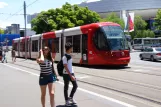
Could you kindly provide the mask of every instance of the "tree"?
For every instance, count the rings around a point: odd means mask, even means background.
[[[140,38],[151,37],[155,37],[155,36],[154,32],[150,30],[146,30],[147,23],[143,20],[141,16],[135,16],[134,23],[134,32],[132,32],[129,34],[133,37],[131,38]]]
[[[100,21],[104,22],[107,21],[116,23],[120,24],[120,25],[124,30],[124,23],[123,19],[120,19],[116,13],[113,12],[108,15],[107,16],[107,17],[100,20]]]
[[[4,34],[4,30],[2,29],[0,29],[0,34]]]
[[[100,20],[100,16],[97,13],[90,10],[86,7],[80,7],[77,5],[72,5],[68,3],[66,3],[66,4],[61,7],[63,8],[50,9],[47,11],[42,11],[37,17],[32,20],[31,24],[33,25],[32,29],[37,33],[41,33],[55,30],[59,30],[61,29],[74,27],[83,25],[92,23],[97,22]]]
[[[154,25],[156,26],[157,30],[161,30],[161,9],[159,9],[156,15],[155,21]]]
[[[136,34],[136,37],[134,38],[144,38],[149,37],[154,38],[155,36],[154,32],[150,30],[138,30]]]
[[[134,28],[136,31],[139,30],[145,30],[147,25],[147,23],[143,20],[141,16],[135,16],[134,21],[134,26],[135,24]]]

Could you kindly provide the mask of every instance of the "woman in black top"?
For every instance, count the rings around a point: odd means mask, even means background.
[[[55,91],[55,85],[54,83],[57,79],[57,75],[54,69],[53,67],[52,69],[52,62],[54,61],[52,57],[51,58],[51,54],[49,49],[46,45],[43,50],[40,50],[40,53],[38,59],[37,57],[37,62],[40,66],[41,71],[39,80],[39,84],[41,89],[41,99],[42,107],[45,107],[45,100],[46,90],[47,86],[48,86],[50,97],[50,101],[51,107],[55,107],[55,101],[54,97]]]

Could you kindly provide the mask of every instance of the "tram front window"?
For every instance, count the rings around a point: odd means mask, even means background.
[[[120,26],[103,26],[102,29],[107,39],[108,44],[111,50],[123,50],[128,49],[128,45],[126,39],[126,38],[123,31]]]

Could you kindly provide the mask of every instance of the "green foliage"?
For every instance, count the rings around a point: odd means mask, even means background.
[[[124,29],[124,25],[125,27],[123,19],[120,19],[117,15],[117,14],[113,12],[109,14],[109,16],[108,14],[106,18],[99,20],[102,22],[106,22],[104,21],[108,22],[106,21],[111,22],[112,22],[120,24],[123,29]]]
[[[155,24],[154,24],[157,28],[157,30],[161,30],[161,9],[159,9],[156,15],[155,22]]]
[[[134,22],[135,27],[134,25],[135,28],[133,29],[138,30],[145,30],[147,25],[147,23],[143,20],[141,16],[136,16],[135,15]]]
[[[61,29],[74,27],[83,25],[92,23],[97,22],[100,20],[100,16],[97,13],[90,10],[86,7],[84,8],[77,5],[72,5],[68,3],[66,3],[66,4],[61,7],[63,8],[50,9],[47,11],[42,11],[37,17],[33,19],[31,23],[33,25],[32,29],[38,33],[36,34],[41,33],[55,30],[59,30]]]
[[[154,38],[155,36],[154,32],[150,30],[138,30],[136,34],[136,38],[144,38],[149,37]]]
[[[4,34],[4,30],[2,29],[0,29],[0,34]]]
[[[143,20],[141,16],[135,16],[134,23],[134,29],[135,31],[134,32],[130,32],[130,34],[132,37],[133,38],[142,38],[151,37],[155,37],[155,36],[154,32],[150,30],[146,30],[147,23]]]

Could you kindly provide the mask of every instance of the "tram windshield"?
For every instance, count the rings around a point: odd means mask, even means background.
[[[109,46],[110,50],[124,50],[128,49],[128,46],[126,38],[123,31],[120,26],[103,26],[102,29],[104,33],[106,38],[107,38],[107,42]]]

